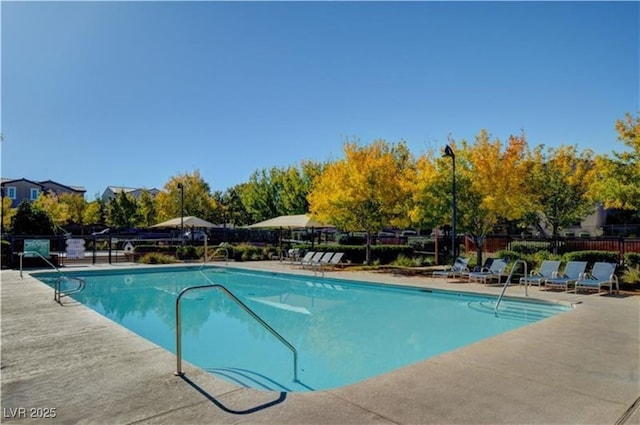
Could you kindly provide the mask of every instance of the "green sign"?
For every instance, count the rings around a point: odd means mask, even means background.
[[[43,257],[47,259],[50,255],[50,241],[47,239],[24,239],[24,257],[37,257],[37,254],[34,254],[35,251]]]

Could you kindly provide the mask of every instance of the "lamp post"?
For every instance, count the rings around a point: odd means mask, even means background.
[[[183,244],[184,240],[184,187],[182,183],[178,183],[178,187],[180,190],[180,212],[181,216],[180,225],[181,232],[180,233],[180,238]]]
[[[454,260],[456,256],[456,217],[457,213],[456,198],[455,161],[455,153],[449,145],[445,145],[444,157],[452,157],[452,236],[451,255]]]

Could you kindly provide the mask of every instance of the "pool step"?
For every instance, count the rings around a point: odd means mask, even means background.
[[[295,382],[291,379],[276,380],[276,379],[248,369],[228,367],[226,368],[205,368],[206,371],[216,376],[225,380],[247,388],[255,388],[270,391],[283,391],[288,392],[297,391],[295,392],[314,390],[299,382]]]
[[[558,314],[559,312],[566,311],[566,307],[553,304],[517,302],[503,300],[500,304],[496,314],[495,308],[496,301],[489,301],[471,302],[467,305],[474,310],[485,313],[495,314],[499,317],[521,320],[532,322],[538,321]]]

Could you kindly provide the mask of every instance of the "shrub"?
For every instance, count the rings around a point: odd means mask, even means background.
[[[636,266],[637,267],[627,267],[622,276],[622,281],[627,284],[640,285],[640,267]]]
[[[172,256],[164,254],[150,252],[146,254],[139,258],[138,262],[146,264],[168,264],[175,263],[176,259]]]
[[[399,254],[395,261],[391,261],[391,265],[397,266],[408,267],[412,267],[416,266],[416,262],[415,259],[408,257],[403,254]]]
[[[640,265],[640,253],[626,253],[624,256],[624,262],[626,266],[631,267],[639,267]]]
[[[576,251],[563,254],[563,259],[565,262],[572,261],[587,261],[591,265],[596,262],[618,263],[618,251],[600,251],[593,250],[589,251]]]
[[[195,246],[187,245],[183,245],[185,246],[181,246],[176,249],[176,254],[180,260],[196,260],[201,257],[198,255],[198,251]]]
[[[234,259],[236,261],[250,261],[262,260],[270,258],[265,256],[265,252],[270,252],[262,247],[245,244],[241,244],[233,247],[233,250],[230,250],[229,257]]]

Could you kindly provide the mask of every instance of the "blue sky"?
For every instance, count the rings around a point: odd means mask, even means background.
[[[2,177],[47,180],[86,187],[89,201],[109,185],[160,188],[173,176],[198,170],[213,190],[223,190],[246,181],[254,170],[299,164],[304,159],[320,161],[341,158],[344,140],[358,138],[363,144],[381,138],[393,143],[405,139],[415,156],[444,145],[448,137],[471,140],[484,128],[503,141],[523,128],[531,145],[575,144],[602,154],[624,148],[616,139],[614,120],[639,110],[639,44],[640,10],[638,2],[77,2],[1,2],[2,39]]]

